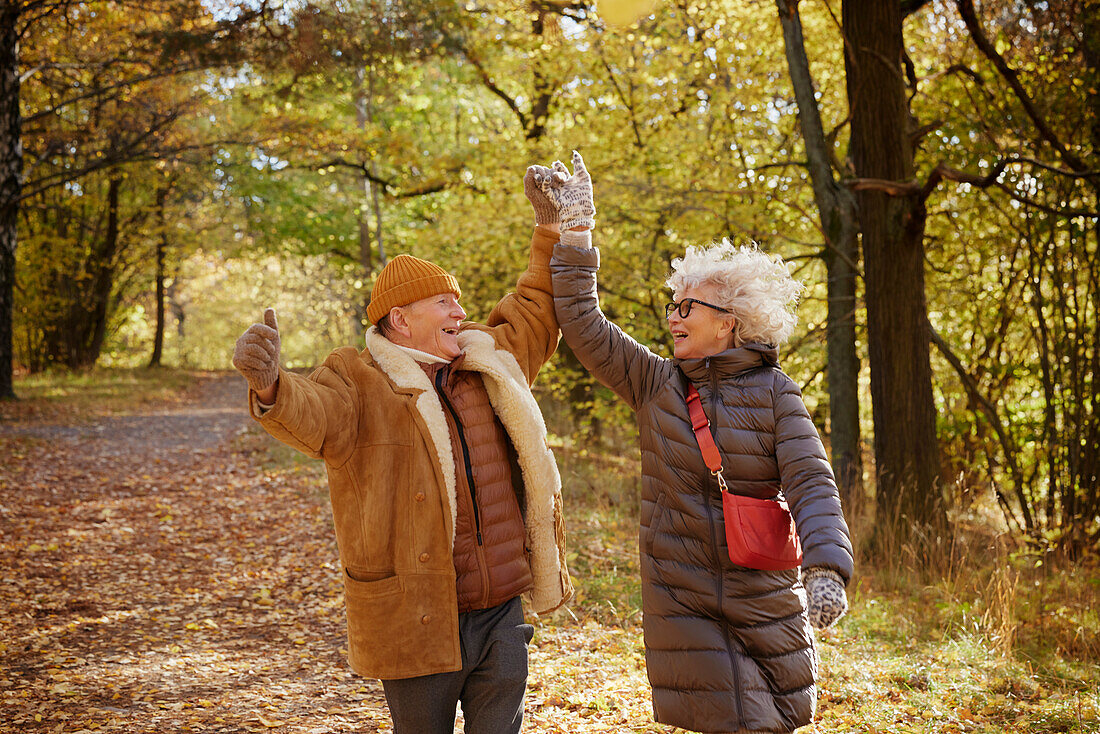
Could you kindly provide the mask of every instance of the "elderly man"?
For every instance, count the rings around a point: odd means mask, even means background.
[[[495,734],[520,731],[527,674],[527,650],[534,628],[524,623],[521,594],[537,614],[552,610],[571,598],[572,588],[566,566],[559,476],[530,384],[556,348],[558,336],[548,263],[561,226],[592,227],[591,182],[583,168],[567,180],[568,196],[547,197],[533,182],[535,172],[551,170],[533,166],[525,178],[525,191],[535,210],[536,225],[526,272],[491,312],[485,325],[465,321],[458,281],[437,264],[399,254],[381,271],[371,293],[365,349],[338,348],[307,378],[279,369],[279,330],[272,308],[237,341],[233,363],[249,382],[251,414],[274,438],[325,462],[346,594],[350,665],[358,674],[382,680],[396,734],[451,734],[460,701],[468,732]]]

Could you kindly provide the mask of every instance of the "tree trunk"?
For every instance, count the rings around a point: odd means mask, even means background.
[[[879,187],[861,187],[856,197],[862,234],[877,485],[877,516],[880,526],[919,531],[922,526],[940,526],[945,514],[938,485],[939,462],[931,381],[927,311],[925,299],[923,237],[926,213],[922,202],[916,195],[896,196]],[[857,177],[892,182],[911,182],[915,176],[902,62],[903,42],[900,3],[877,0],[843,0],[842,19],[845,36],[847,87],[852,123],[850,151]]]
[[[1087,519],[1100,516],[1100,482],[1096,481],[1100,473],[1100,382],[1100,344],[1094,337],[1089,365],[1090,379],[1091,430],[1085,438],[1085,445],[1089,447],[1089,468],[1084,475],[1086,479],[1084,486],[1086,494],[1079,518],[1083,525],[1087,523]],[[1082,34],[1087,73],[1086,93],[1092,115],[1090,133],[1093,155],[1100,151],[1100,3],[1085,3],[1082,12]],[[1100,247],[1100,219],[1094,219],[1091,226],[1095,253]],[[1100,277],[1094,277],[1095,287],[1092,291],[1093,299],[1100,299]],[[1100,528],[1093,524],[1092,542],[1100,545]],[[1100,190],[1100,186],[1093,177],[1090,182],[1095,190]],[[1095,317],[1099,307],[1092,310]]]
[[[776,0],[785,44],[787,63],[799,110],[799,119],[807,155],[809,171],[826,246],[823,256],[828,271],[827,370],[830,404],[830,441],[833,467],[844,506],[849,507],[862,491],[862,467],[860,445],[858,378],[860,366],[855,337],[856,289],[858,253],[858,223],[855,198],[851,191],[837,182],[834,176],[829,147],[822,125],[805,48],[797,0]]]
[[[97,232],[82,263],[73,271],[60,270],[54,273],[55,289],[67,289],[66,306],[55,315],[44,328],[44,343],[46,362],[75,370],[90,367],[97,361],[105,338],[111,292],[113,288],[120,234],[119,217],[119,204],[122,181],[120,172],[112,171],[109,175],[107,195],[106,224],[101,237]]]
[[[369,176],[365,172],[362,178],[364,196],[359,215],[359,256],[364,282],[368,282],[375,269],[372,247],[372,239],[377,243],[379,263],[384,267],[386,260],[382,236],[382,214],[378,186],[373,184]],[[366,69],[361,67],[356,71],[358,87],[355,105],[358,128],[363,131],[373,120],[373,73],[368,80]],[[362,302],[360,324],[365,327],[368,322],[366,315],[370,294],[367,290]],[[362,164],[369,167],[373,175],[377,178],[377,163],[373,160]],[[372,210],[375,218],[375,229],[372,237],[370,221],[370,214]]]
[[[156,202],[160,234],[157,241],[156,252],[155,297],[156,320],[153,352],[149,362],[149,367],[161,367],[165,327],[165,260],[168,243],[167,225],[165,213],[165,204],[167,196],[167,188],[160,188],[157,193]]]
[[[91,336],[82,341],[77,361],[70,366],[77,368],[84,368],[93,366],[100,355],[105,337],[110,305],[111,291],[113,290],[117,255],[120,243],[119,206],[122,179],[120,173],[111,171],[108,189],[108,221],[103,244],[97,261],[91,263],[90,271],[94,274],[90,296],[90,308],[87,326]]]
[[[20,10],[20,0],[0,0],[0,399],[14,398],[13,379],[13,320],[18,201],[21,193],[22,159],[17,22]]]

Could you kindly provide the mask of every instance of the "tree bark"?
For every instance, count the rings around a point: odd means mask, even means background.
[[[17,25],[21,4],[19,0],[0,0],[0,399],[14,398],[13,373],[13,316],[18,202],[21,194],[22,162],[20,107],[20,80],[18,64],[18,34]]]
[[[858,380],[860,365],[855,339],[855,324],[858,251],[858,216],[854,194],[835,179],[830,151],[821,120],[805,48],[797,0],[776,0],[784,40],[789,73],[794,90],[814,194],[826,247],[823,256],[828,271],[827,357],[832,463],[844,506],[849,507],[862,490],[862,468],[860,442]]]
[[[103,346],[110,307],[111,293],[114,287],[115,278],[116,258],[120,243],[119,207],[122,181],[121,174],[116,171],[111,171],[108,187],[108,212],[107,227],[99,258],[91,264],[90,272],[94,274],[90,296],[90,310],[85,333],[90,332],[90,337],[81,341],[76,360],[69,365],[74,368],[85,368],[93,366],[98,359]]]
[[[364,282],[368,282],[375,269],[373,253],[372,240],[377,243],[379,264],[384,267],[386,262],[382,233],[382,213],[378,186],[373,184],[370,176],[364,174],[362,178],[364,196],[359,215],[359,256]],[[367,69],[361,67],[356,71],[358,87],[355,104],[357,123],[360,130],[365,130],[367,124],[373,122],[373,73],[367,79]],[[368,322],[366,314],[370,296],[369,290],[365,293],[361,306],[360,324],[365,328]],[[369,164],[371,173],[377,180],[377,162],[372,159]],[[375,229],[372,237],[370,215],[372,209],[375,220]],[[364,170],[368,165],[364,161]]]
[[[148,367],[161,367],[165,328],[165,260],[168,243],[167,225],[165,213],[165,206],[168,190],[164,187],[158,190],[156,200],[159,227],[160,231],[156,248],[155,301],[156,318],[153,350]]]
[[[877,519],[880,525],[919,532],[921,526],[941,526],[945,516],[938,483],[939,460],[931,382],[930,347],[924,285],[923,239],[926,215],[923,199],[917,194],[896,195],[870,187],[856,192],[862,236],[876,469]],[[852,122],[850,152],[857,176],[907,184],[914,180],[914,164],[902,60],[903,53],[902,12],[899,3],[876,0],[843,0],[842,22],[845,35],[847,89]]]

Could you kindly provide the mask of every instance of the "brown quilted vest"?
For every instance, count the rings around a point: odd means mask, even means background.
[[[457,512],[453,556],[457,579],[458,608],[460,612],[490,608],[509,600],[530,588],[533,582],[525,547],[525,529],[520,502],[522,481],[509,438],[493,409],[480,374],[461,369],[462,356],[448,365],[421,365],[439,394],[447,422],[455,464]]]

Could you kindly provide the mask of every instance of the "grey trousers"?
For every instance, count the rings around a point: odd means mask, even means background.
[[[394,734],[453,734],[457,704],[461,700],[466,734],[518,734],[521,728],[528,667],[527,647],[533,637],[534,627],[524,623],[521,600],[517,597],[496,607],[459,614],[459,632],[463,666],[460,671],[382,682],[394,727]]]

